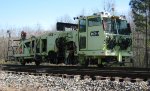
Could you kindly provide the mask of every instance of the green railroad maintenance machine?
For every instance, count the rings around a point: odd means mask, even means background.
[[[124,66],[126,62],[133,62],[129,59],[131,58],[133,54],[131,49],[132,45],[132,35],[131,31],[130,26],[127,22],[125,16],[116,16],[112,15],[107,12],[101,12],[97,13],[92,14],[94,15],[88,16],[81,16],[73,18],[78,20],[78,24],[65,23],[59,22],[58,21],[56,25],[57,27],[56,31],[51,32],[44,34],[40,36],[33,36],[27,39],[26,38],[26,33],[24,32],[21,33],[21,37],[19,45],[16,50],[14,56],[16,60],[21,62],[22,65],[25,65],[26,63],[35,62],[36,65],[40,65],[40,63],[45,62],[49,62],[53,64],[60,64],[60,63],[76,65],[82,65],[86,66],[91,65],[96,65],[100,67],[116,65],[118,64],[122,66]]]

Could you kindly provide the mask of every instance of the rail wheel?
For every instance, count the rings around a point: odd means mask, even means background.
[[[99,68],[103,68],[105,66],[103,64],[99,64],[97,65]]]
[[[56,52],[53,51],[49,51],[48,54],[48,60],[51,61],[49,62],[53,64],[57,62],[56,61],[57,56]]]
[[[104,67],[104,63],[103,65],[104,60],[100,58],[98,58],[97,63],[97,67],[102,68]]]
[[[36,66],[39,66],[40,64],[40,62],[39,61],[35,61]]]
[[[34,58],[36,66],[39,66],[40,64],[41,59],[42,61],[42,57],[39,55],[35,55],[35,60]]]
[[[79,60],[77,56],[75,56],[74,58],[74,62],[75,66],[77,64],[79,64]]]
[[[26,62],[23,58],[20,58],[19,60],[21,64],[21,65],[25,66]]]
[[[74,51],[71,51],[68,56],[67,59],[67,64],[73,64],[71,65],[75,64],[75,60]]]
[[[84,57],[79,57],[80,63],[81,66],[88,67],[89,63],[89,59],[87,59]]]
[[[56,64],[65,63],[65,55],[64,51],[60,51],[60,53],[58,50],[57,55],[57,59]]]
[[[25,66],[26,62],[21,62],[21,65]]]

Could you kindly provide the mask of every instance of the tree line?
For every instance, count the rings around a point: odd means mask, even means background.
[[[150,0],[131,0],[129,4],[131,8],[132,14],[133,22],[135,26],[135,28],[133,32],[133,47],[134,55],[135,65],[139,67],[150,67]]]

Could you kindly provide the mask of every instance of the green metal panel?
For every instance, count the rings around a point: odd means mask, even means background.
[[[102,30],[102,26],[94,26],[92,27],[88,27],[88,34],[87,41],[88,39],[87,44],[88,47],[87,50],[94,50],[92,51],[97,50],[102,50],[104,46],[104,39],[105,41],[104,31]],[[94,35],[94,33],[97,33],[97,35]]]
[[[49,33],[49,35],[47,37],[47,52],[52,51],[56,51],[56,47],[55,44],[56,38],[58,38],[60,34],[59,32],[53,32]]]
[[[104,46],[104,40],[105,38],[103,29],[102,25],[102,21],[100,20],[102,20],[100,16],[89,16],[87,22],[87,31],[88,35],[87,36],[87,46],[88,46],[87,50],[94,51],[98,50],[102,50]]]
[[[24,48],[24,55],[29,56],[30,56],[30,48]]]

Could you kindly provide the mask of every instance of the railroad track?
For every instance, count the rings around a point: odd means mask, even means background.
[[[105,68],[89,67],[73,66],[74,67],[66,66],[38,66],[38,67],[34,65],[28,65],[24,66],[18,65],[2,65],[1,68],[4,72],[5,71],[16,73],[18,74],[19,73],[25,72],[26,74],[35,75],[41,75],[45,74],[48,75],[52,75],[64,77],[74,77],[76,75],[80,75],[81,79],[88,77],[92,78],[93,80],[96,79],[106,79],[115,80],[116,78],[120,80],[119,81],[129,80],[133,82],[145,80],[143,81],[150,81],[150,69],[142,68],[135,68],[121,67]]]

